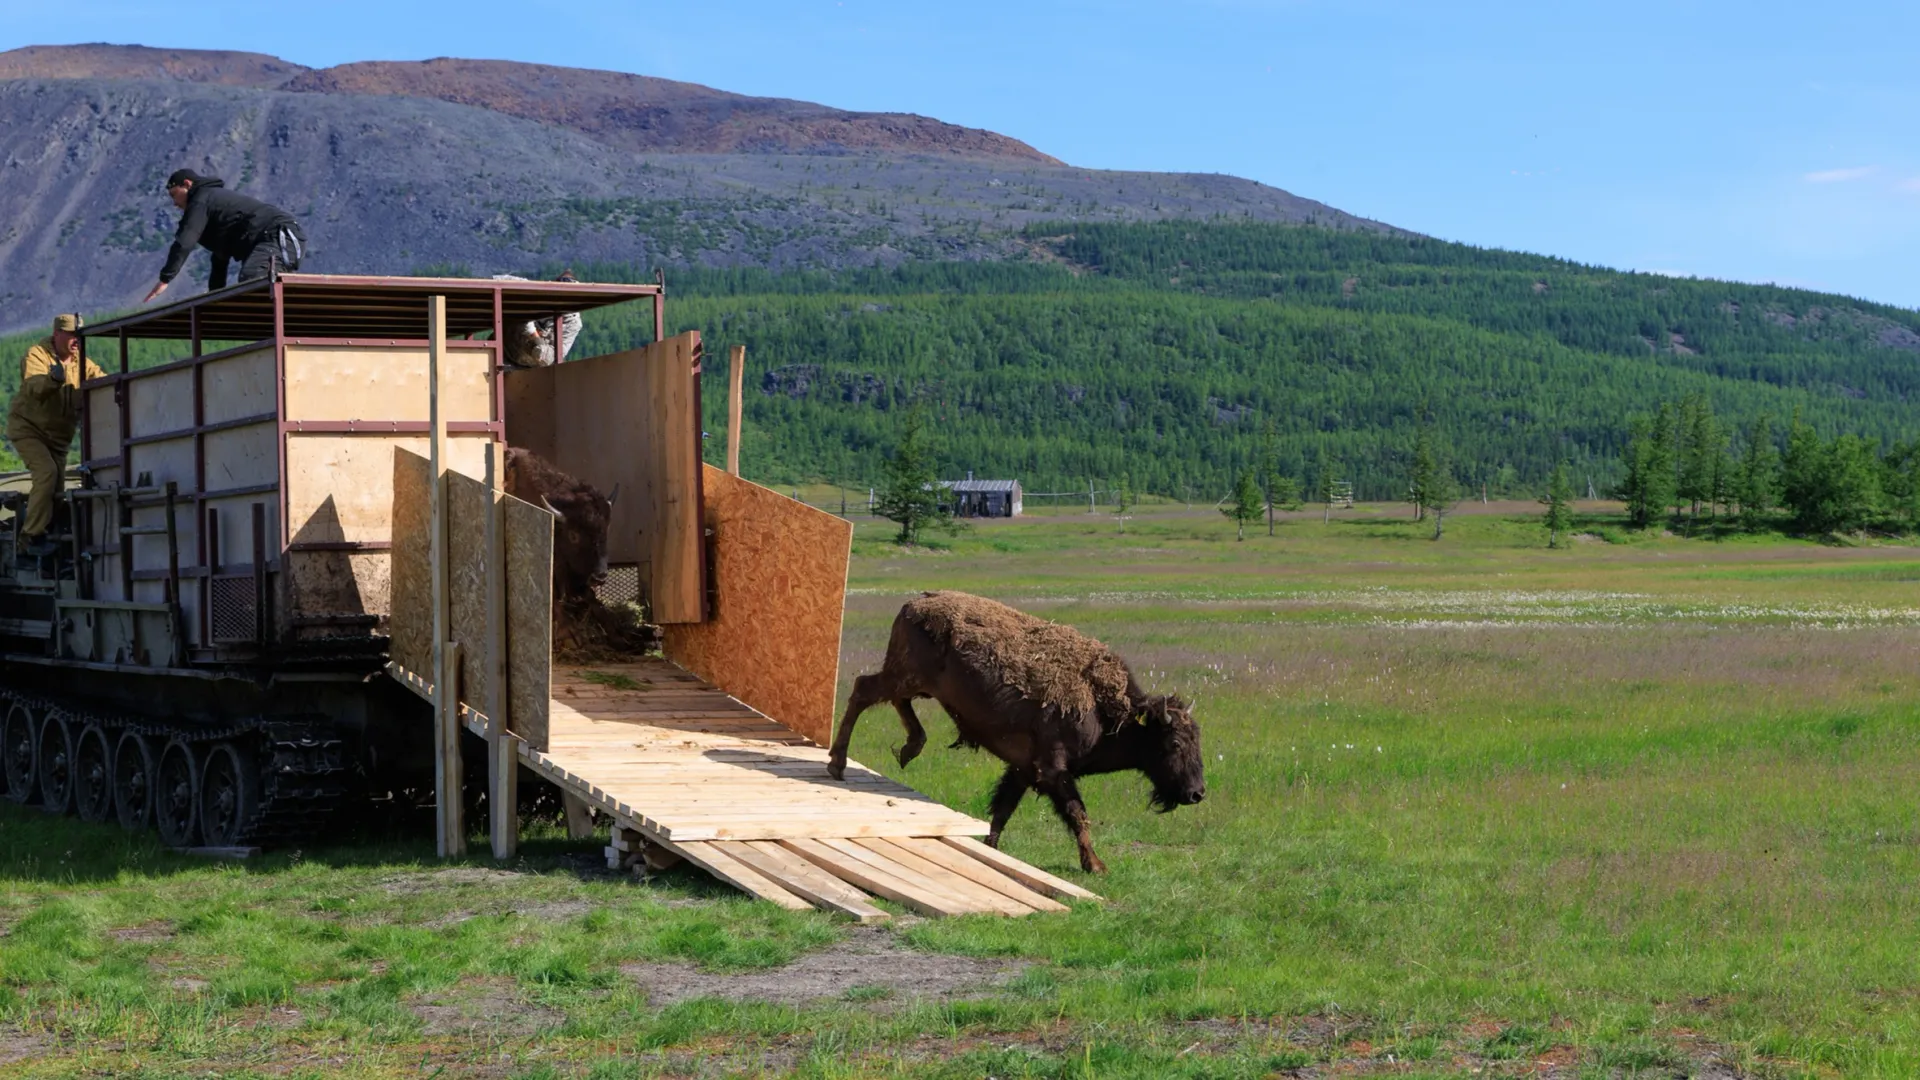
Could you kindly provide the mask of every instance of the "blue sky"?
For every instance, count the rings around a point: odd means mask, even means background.
[[[500,58],[624,70],[857,109],[911,111],[1007,133],[1079,166],[1221,172],[1257,179],[1365,216],[1446,238],[1628,268],[1809,286],[1920,307],[1920,65],[1911,60],[1920,4],[1883,2],[1449,2],[1445,0],[1168,0],[1162,3],[980,0],[964,5],[841,0],[608,3],[580,0],[270,4],[216,0],[175,3],[68,0],[0,9],[0,46],[97,41],[262,51],[316,67],[359,59]]]

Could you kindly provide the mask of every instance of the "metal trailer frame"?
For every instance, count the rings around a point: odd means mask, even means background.
[[[287,420],[287,346],[365,346],[428,348],[428,297],[445,296],[449,350],[484,350],[492,356],[490,420],[448,422],[448,434],[485,434],[504,444],[506,404],[501,343],[508,326],[635,300],[652,301],[654,340],[664,339],[664,276],[644,285],[280,273],[81,328],[82,357],[94,341],[115,341],[118,360],[104,377],[81,383],[81,469],[118,469],[118,513],[111,516],[121,535],[90,542],[80,523],[94,520],[91,512],[74,517],[77,556],[118,555],[124,604],[133,604],[135,581],[165,580],[165,602],[178,610],[185,582],[198,591],[198,644],[173,662],[224,664],[248,659],[272,648],[269,577],[286,569],[289,553],[305,551],[377,552],[390,549],[391,541],[294,541],[289,505],[288,436],[297,433],[428,435],[431,421]],[[204,413],[206,364],[265,348],[273,352],[276,411],[207,424]],[[277,483],[206,491],[206,437],[219,431],[276,422]],[[129,389],[133,382],[183,369],[192,371],[193,426],[134,436]],[[167,569],[133,567],[132,510],[174,504],[176,499],[194,504],[195,546],[184,565],[170,528]],[[245,578],[256,583],[254,650],[223,649],[213,636],[215,582]],[[250,562],[245,573],[229,573],[234,561],[220,546],[208,501],[274,495],[278,503],[269,528],[263,503],[253,504]],[[139,446],[192,437],[194,491],[146,490],[138,486]],[[184,340],[190,353],[182,358],[135,371],[130,365],[132,340]],[[101,445],[91,414],[92,391],[111,386],[119,420],[112,444]],[[80,572],[79,600],[94,600],[94,573]],[[206,353],[206,341],[246,343]]]

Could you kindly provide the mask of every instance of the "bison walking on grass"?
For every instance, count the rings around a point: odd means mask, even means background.
[[[1125,663],[1104,645],[1068,627],[1038,619],[991,600],[956,592],[931,592],[906,603],[894,621],[882,671],[857,678],[831,749],[828,772],[841,780],[855,723],[863,711],[883,701],[892,702],[906,729],[907,743],[895,752],[903,767],[921,753],[927,736],[911,704],[916,697],[936,699],[957,724],[959,745],[983,748],[1008,765],[991,801],[991,831],[986,841],[994,846],[1029,788],[1046,795],[1077,842],[1082,868],[1097,873],[1106,869],[1092,848],[1088,817],[1075,780],[1082,776],[1138,769],[1152,781],[1152,803],[1162,812],[1203,800],[1205,788],[1199,729],[1184,699],[1142,691]]]

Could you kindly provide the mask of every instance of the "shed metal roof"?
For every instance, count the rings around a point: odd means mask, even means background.
[[[302,274],[282,274],[285,336],[421,339],[428,335],[427,296],[447,296],[447,333],[453,337],[493,330],[497,292],[504,322],[510,324],[603,307],[662,293],[659,284],[616,284]],[[86,326],[82,333],[89,338],[113,337],[124,331],[129,338],[189,340],[197,329],[201,340],[256,341],[276,336],[271,279],[258,279]]]
[[[1010,493],[1019,490],[1019,482],[1015,480],[962,480],[958,481],[944,481],[943,485],[958,493]]]

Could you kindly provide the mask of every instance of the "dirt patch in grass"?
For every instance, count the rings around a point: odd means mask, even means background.
[[[28,1033],[7,1025],[0,1025],[0,1066],[35,1060],[52,1048],[51,1040],[44,1035]]]
[[[463,983],[449,991],[429,996],[410,1005],[410,1010],[423,1024],[424,1033],[430,1037],[484,1036],[491,1039],[526,1039],[564,1022],[564,1015],[555,1010],[529,1004],[513,993],[511,984],[500,981]]]
[[[108,931],[108,936],[119,942],[130,943],[157,943],[171,940],[175,936],[171,925],[164,923],[151,923],[139,926],[113,929]]]
[[[901,947],[886,930],[855,929],[841,944],[807,955],[781,968],[737,973],[705,973],[684,962],[623,965],[622,972],[637,981],[654,1007],[700,997],[794,1005],[827,1000],[852,1000],[873,1003],[956,998],[985,992],[1017,976],[1026,966],[1020,962],[924,953]]]
[[[381,882],[381,888],[391,895],[415,895],[465,885],[501,885],[514,883],[531,876],[517,872],[479,867],[452,867],[439,870],[415,872],[393,876]]]

